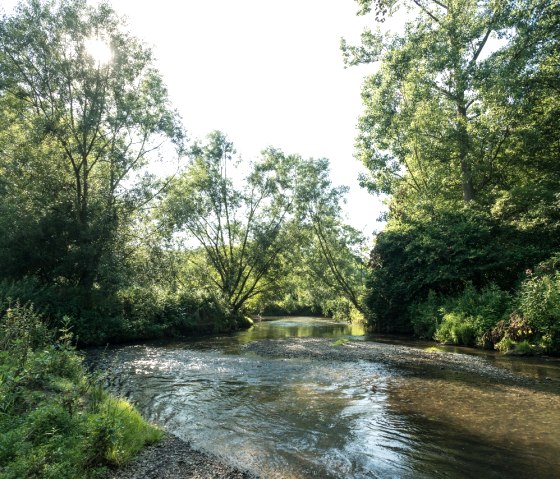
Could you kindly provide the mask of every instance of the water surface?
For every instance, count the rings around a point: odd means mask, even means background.
[[[292,337],[345,337],[355,340],[370,340],[360,328],[313,318],[285,318],[275,321],[258,323],[252,330],[231,336],[199,339],[195,341],[120,347],[108,353],[114,360],[111,370],[113,388],[133,400],[148,417],[182,438],[264,478],[447,478],[560,477],[560,397],[555,386],[560,375],[558,361],[509,359],[491,354],[484,355],[484,360],[528,377],[541,378],[547,387],[494,384],[485,377],[443,369],[436,374],[410,375],[394,366],[366,361],[348,362],[263,358],[242,352],[241,345],[251,341]],[[422,342],[408,342],[411,348],[434,347]]]

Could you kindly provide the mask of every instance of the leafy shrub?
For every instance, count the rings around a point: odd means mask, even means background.
[[[514,350],[515,354],[522,355],[530,355],[534,354],[535,350],[535,349],[527,340],[523,340],[516,344],[515,343],[515,348]]]
[[[154,287],[143,287],[135,286],[112,291],[94,290],[89,291],[79,287],[44,285],[34,278],[25,278],[17,281],[0,281],[0,312],[27,304],[34,304],[35,314],[48,318],[50,326],[63,326],[65,316],[72,316],[75,336],[81,345],[91,345],[193,334],[193,333],[236,330],[239,326],[235,318],[229,318],[222,304],[214,299],[183,293],[173,293]],[[12,298],[19,298],[17,306]]]
[[[443,316],[443,320],[435,334],[435,339],[442,342],[451,342],[454,344],[461,344],[469,346],[473,346],[475,344],[476,336],[476,329],[472,318],[459,313],[448,313]]]
[[[468,284],[460,294],[449,296],[438,296],[432,290],[425,301],[413,304],[409,309],[410,320],[416,335],[425,338],[433,338],[443,342],[450,342],[455,344],[476,345],[482,346],[486,345],[485,334],[493,328],[500,321],[506,318],[511,306],[511,295],[492,284],[485,287],[480,290],[475,289],[472,284]]]
[[[500,341],[495,344],[495,349],[496,349],[501,352],[505,353],[510,351],[514,349],[516,344],[513,340],[506,336],[504,336]]]
[[[524,356],[529,355],[533,355],[539,349],[534,346],[527,340],[516,342],[509,337],[505,336],[495,345],[495,349],[503,353]]]
[[[543,350],[550,352],[560,350],[560,272],[556,271],[554,272],[531,275],[522,283],[519,293],[518,300],[518,304],[520,312],[528,323],[540,338],[539,342]]]
[[[16,299],[23,304],[29,304],[40,305],[39,309],[43,312],[48,314],[52,313],[57,304],[55,288],[42,284],[35,278],[31,277],[29,278],[23,278],[17,281],[0,280],[0,309],[4,310],[11,303]]]
[[[385,230],[377,236],[375,246],[371,254],[367,301],[367,305],[372,314],[369,320],[377,331],[388,332],[411,332],[415,328],[425,334],[433,325],[431,318],[423,315],[414,325],[410,313],[414,306],[427,300],[430,290],[440,297],[464,296],[465,284],[471,284],[474,291],[481,291],[485,288],[508,291],[516,286],[523,271],[546,257],[554,246],[539,241],[534,232],[520,229],[496,220],[489,213],[466,205],[463,209],[415,209],[414,215],[406,215],[390,220]],[[480,325],[482,329],[492,326],[496,320],[497,311],[475,312],[480,316],[485,324]]]
[[[408,312],[415,336],[424,339],[433,339],[437,329],[442,320],[443,316],[441,309],[441,300],[434,291],[430,291],[426,300],[421,302],[413,303],[409,308]]]
[[[90,435],[91,449],[102,453],[104,457],[99,457],[98,460],[110,464],[119,465],[127,462],[147,444],[156,442],[162,438],[163,434],[161,430],[148,425],[137,411],[125,399],[106,396],[105,400],[100,405],[99,412],[93,419],[93,429],[93,434]]]
[[[487,288],[496,292],[511,291],[517,286],[525,270],[550,255],[557,247],[560,236],[543,235],[538,229],[518,228],[494,217],[489,212],[474,205],[468,205],[460,209],[424,207],[420,205],[412,211],[403,211],[391,218],[384,231],[377,236],[375,245],[370,257],[370,271],[367,284],[367,306],[371,312],[370,323],[377,331],[392,332],[404,332],[421,331],[424,336],[433,326],[432,309],[421,312],[419,319],[412,316],[411,311],[418,312],[417,305],[427,300],[431,290],[440,298],[464,297],[465,285],[470,283],[474,291],[480,292]],[[491,306],[490,310],[467,314],[479,314],[484,324],[480,325],[481,329],[491,327],[500,319],[501,301],[499,292],[497,304],[492,305],[491,298],[483,298],[484,303]],[[393,207],[398,210],[398,200],[393,198]],[[463,311],[466,305],[461,305],[459,311]]]
[[[43,347],[52,339],[52,335],[39,315],[32,305],[21,305],[18,300],[14,303],[8,302],[4,305],[4,310],[0,312],[0,350],[4,351],[12,355],[12,359],[16,361],[20,367],[25,363],[27,356],[29,350]]]
[[[449,299],[443,307],[445,311],[455,311],[460,312],[469,317],[474,328],[477,338],[480,338],[500,321],[508,316],[511,306],[511,295],[494,284],[490,284],[480,290],[476,290],[471,284],[468,284],[462,293]]]

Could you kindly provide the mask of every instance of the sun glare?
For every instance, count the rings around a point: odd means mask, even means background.
[[[112,52],[109,46],[103,41],[97,38],[91,38],[85,41],[85,47],[88,54],[94,59],[96,63],[102,65],[106,64],[110,62],[112,58]]]

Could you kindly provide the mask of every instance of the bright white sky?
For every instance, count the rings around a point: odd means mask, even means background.
[[[350,223],[368,235],[381,226],[375,222],[381,209],[380,201],[360,188],[357,179],[361,165],[353,158],[357,119],[361,111],[360,88],[364,75],[372,71],[373,66],[344,69],[339,44],[341,36],[357,43],[360,34],[371,19],[356,16],[357,4],[352,0],[161,0],[156,1],[110,0],[116,11],[128,18],[131,31],[154,49],[158,67],[164,76],[174,106],[180,111],[191,139],[203,137],[212,130],[219,129],[227,134],[243,157],[251,159],[267,146],[279,147],[286,153],[298,153],[305,157],[325,157],[331,160],[331,175],[334,183],[350,186],[347,208]],[[5,10],[9,11],[16,0],[2,0]]]

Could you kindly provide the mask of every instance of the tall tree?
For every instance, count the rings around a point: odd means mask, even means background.
[[[127,32],[122,21],[105,2],[93,7],[84,0],[28,0],[19,4],[12,16],[4,16],[0,21],[0,123],[7,126],[0,134],[0,166],[7,179],[1,194],[26,208],[22,212],[29,224],[44,223],[44,227],[35,229],[38,243],[32,246],[43,255],[56,257],[57,271],[53,273],[51,265],[40,264],[43,275],[66,280],[89,290],[98,280],[104,257],[118,244],[117,238],[137,210],[154,196],[161,185],[145,168],[149,160],[175,152],[181,154],[184,136],[179,116],[170,108],[166,89],[160,75],[154,67],[151,51]],[[24,224],[0,223],[8,245],[14,245],[27,236]],[[56,242],[56,251],[45,251],[45,236]],[[31,269],[22,274],[33,274],[38,272]],[[52,231],[44,235],[47,224]],[[99,58],[104,48],[106,59]]]
[[[347,65],[376,61],[381,61],[379,71],[365,80],[362,94],[366,111],[359,122],[358,155],[372,174],[363,181],[375,192],[394,193],[398,191],[414,194],[423,199],[429,199],[437,195],[454,202],[460,193],[464,202],[470,202],[489,189],[496,180],[495,169],[510,134],[507,124],[493,121],[483,103],[482,92],[486,79],[493,74],[487,67],[487,58],[494,48],[491,41],[509,35],[511,4],[504,1],[447,0],[426,0],[396,1],[392,0],[358,0],[363,15],[375,8],[379,20],[404,7],[416,17],[406,24],[404,35],[392,35],[369,31],[364,34],[362,45],[355,47],[342,43]]]
[[[362,15],[374,10],[379,21],[406,5],[414,14],[402,33],[393,35],[365,32],[361,46],[342,45],[348,65],[380,60],[379,72],[365,80],[363,92],[365,111],[359,124],[358,154],[371,173],[363,182],[374,192],[392,193],[388,225],[378,237],[372,255],[368,300],[371,323],[384,330],[406,329],[410,327],[411,303],[424,301],[431,292],[445,296],[461,295],[467,282],[478,289],[497,286],[510,290],[526,270],[555,253],[560,246],[560,218],[558,206],[558,186],[560,182],[560,104],[558,95],[560,22],[560,3],[556,0],[522,0],[502,1],[440,0],[383,1],[359,0]]]
[[[348,189],[344,187],[335,187],[331,182],[328,160],[320,160],[302,164],[302,182],[299,186],[299,201],[306,206],[301,220],[302,232],[306,232],[306,236],[296,256],[296,260],[301,262],[299,269],[307,278],[308,282],[318,281],[325,287],[332,299],[344,298],[352,307],[363,315],[367,313],[364,301],[365,285],[365,271],[366,263],[363,249],[364,239],[357,230],[344,222],[341,207]]]
[[[301,158],[284,154],[274,148],[264,151],[260,160],[251,165],[244,178],[233,145],[222,132],[212,132],[204,144],[197,143],[191,150],[192,163],[184,174],[175,181],[162,207],[163,220],[179,238],[187,239],[187,246],[201,248],[205,255],[195,254],[190,256],[201,276],[213,286],[215,296],[223,300],[230,314],[237,315],[248,299],[273,289],[281,272],[279,267],[281,254],[292,246],[298,235],[294,220],[298,215],[295,191],[298,180],[298,166]]]
[[[195,145],[192,149],[192,163],[183,175],[176,179],[161,208],[161,219],[189,251],[184,256],[192,265],[185,270],[203,280],[194,281],[199,285],[207,283],[214,295],[224,302],[230,314],[237,315],[249,301],[267,304],[286,294],[290,296],[302,287],[318,291],[311,283],[320,283],[333,298],[343,298],[362,312],[363,278],[360,274],[360,257],[355,248],[362,238],[356,231],[342,222],[340,202],[346,189],[333,187],[329,175],[328,160],[303,159],[296,155],[286,155],[272,147],[263,151],[261,157],[250,165],[242,164],[229,140],[222,132],[211,133],[206,143]],[[313,306],[324,299],[312,298]]]

